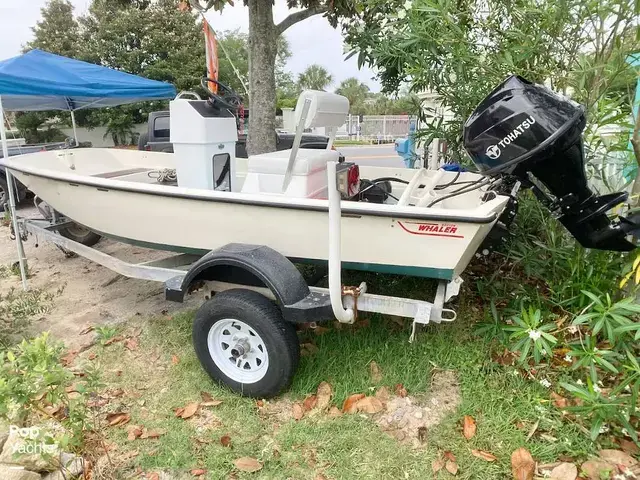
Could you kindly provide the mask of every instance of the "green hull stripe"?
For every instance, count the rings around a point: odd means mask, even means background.
[[[409,266],[386,264],[369,263],[351,262],[342,262],[343,269],[347,269],[370,272],[405,275],[409,276],[447,280],[453,280],[453,270],[438,268]],[[121,242],[141,247],[178,253],[186,254],[203,255],[209,252],[209,250],[205,250],[134,240],[117,236],[96,232],[102,236]],[[326,264],[327,262],[323,260],[288,257],[292,262],[297,263],[320,264]]]

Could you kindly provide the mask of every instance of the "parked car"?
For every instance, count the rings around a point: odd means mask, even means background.
[[[170,141],[170,115],[169,111],[159,111],[150,113],[148,119],[148,131],[140,135],[138,143],[138,149],[142,150],[173,153],[173,146]],[[303,134],[301,141],[301,148],[326,149],[329,137],[323,135],[307,134]],[[295,135],[287,132],[274,131],[276,138],[277,150],[286,150],[292,148]],[[246,134],[239,134],[236,146],[236,158],[247,158],[246,145]],[[245,110],[245,121],[248,117],[248,110]]]

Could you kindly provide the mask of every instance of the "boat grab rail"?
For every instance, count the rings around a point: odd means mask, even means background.
[[[353,323],[355,320],[355,313],[353,308],[344,308],[342,300],[342,296],[343,292],[341,278],[341,202],[339,193],[337,188],[336,173],[336,162],[331,161],[327,163],[328,186],[329,220],[329,250],[328,269],[329,291],[332,309],[336,319],[342,323]],[[362,285],[366,290],[366,284]]]

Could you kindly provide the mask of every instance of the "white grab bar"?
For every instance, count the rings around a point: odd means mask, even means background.
[[[329,291],[332,309],[336,319],[342,323],[353,323],[355,318],[353,309],[345,309],[342,302],[341,261],[341,211],[340,196],[337,189],[336,180],[336,162],[330,160],[327,164],[328,186],[329,222],[329,256],[328,267]]]

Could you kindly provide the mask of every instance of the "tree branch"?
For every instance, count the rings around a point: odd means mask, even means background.
[[[281,22],[276,26],[277,35],[281,34],[290,27],[295,24],[310,17],[327,11],[326,7],[319,6],[310,8],[293,13],[288,16]]]
[[[640,108],[636,114],[634,129],[632,135],[631,142],[634,154],[639,167],[640,169]],[[639,176],[640,178],[640,171]]]
[[[638,169],[632,189],[631,206],[640,206],[640,108],[636,114],[635,124],[631,140],[633,151],[636,161],[638,164]]]

